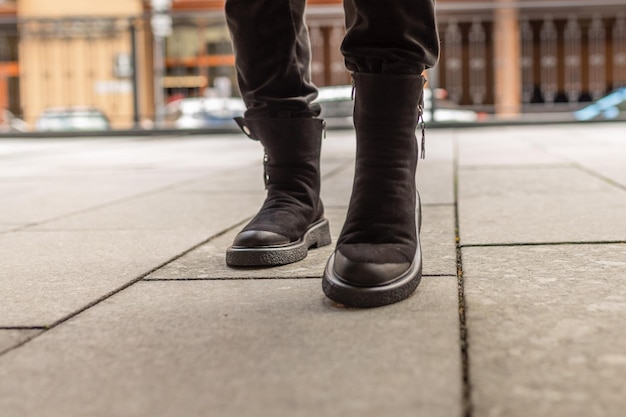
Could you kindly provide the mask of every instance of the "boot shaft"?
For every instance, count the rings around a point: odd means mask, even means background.
[[[416,129],[420,113],[420,104],[424,82],[422,75],[397,75],[354,73],[355,99],[354,121],[356,132],[357,150],[354,183],[346,222],[339,239],[339,245],[382,244],[392,245],[395,249],[383,258],[387,262],[399,259],[411,259],[415,252],[416,238],[415,216],[416,210],[416,193],[415,178],[418,156]],[[360,258],[360,254],[352,253],[351,258],[355,260]]]
[[[421,75],[409,74],[377,74],[355,73],[353,79],[355,97],[354,112],[354,122],[357,139],[357,163],[361,162],[366,164],[389,165],[410,169],[414,176],[417,164],[418,148],[416,132],[423,110],[423,91],[425,79]],[[422,128],[422,151],[424,148],[424,137]]]
[[[320,172],[320,158],[322,137],[324,133],[325,125],[323,120],[314,118],[237,118],[237,122],[247,136],[260,142],[264,148],[264,179],[267,192],[266,205],[273,206],[287,204],[300,206],[304,212],[311,212],[310,217],[317,219],[323,215],[323,207],[319,196],[321,187]]]
[[[371,129],[374,124],[399,131],[414,132],[423,111],[423,91],[425,80],[423,76],[415,74],[381,74],[353,73],[353,84],[355,97],[354,114],[355,127],[358,131],[364,129]],[[396,136],[390,135],[390,140]]]

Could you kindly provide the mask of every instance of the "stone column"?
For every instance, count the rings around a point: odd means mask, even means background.
[[[519,11],[514,6],[515,0],[496,0],[494,27],[495,89],[495,107],[496,115],[501,118],[515,118],[519,116],[521,111],[521,69],[520,62],[521,56],[519,22]]]

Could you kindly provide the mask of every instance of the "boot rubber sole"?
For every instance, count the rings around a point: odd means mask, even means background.
[[[420,235],[422,221],[420,193],[416,193],[416,199],[417,208],[416,212],[417,244],[414,260],[410,267],[393,281],[385,285],[374,287],[363,287],[350,284],[335,273],[334,264],[335,253],[332,254],[327,263],[322,280],[322,288],[327,297],[336,302],[349,307],[366,308],[378,307],[395,303],[410,297],[420,283],[422,275],[422,259]]]
[[[334,272],[334,261],[335,253],[332,254],[326,266],[322,282],[322,288],[327,297],[336,302],[349,307],[366,308],[378,307],[399,302],[409,297],[416,289],[421,281],[422,271],[422,262],[420,245],[418,240],[417,252],[414,261],[407,271],[406,271],[389,284],[373,287],[362,287],[353,285],[345,281]]]
[[[331,237],[328,219],[322,219],[309,227],[305,232],[302,238],[297,241],[285,245],[275,246],[251,247],[242,247],[232,246],[227,249],[226,254],[226,264],[230,266],[244,267],[263,266],[276,266],[289,264],[305,259],[310,248],[317,248],[331,244]]]

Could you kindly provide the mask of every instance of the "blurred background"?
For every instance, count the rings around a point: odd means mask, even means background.
[[[245,110],[236,86],[233,55],[223,14],[224,0],[112,0],[93,2],[81,0],[0,0],[0,130],[3,134],[82,131],[166,130],[173,129],[223,132],[235,129],[232,118]],[[486,1],[437,0],[442,53],[439,65],[426,73],[430,85],[425,95],[426,118],[432,125],[604,120],[626,120],[626,4],[625,0],[567,1],[500,0]],[[319,100],[330,127],[350,127],[351,123],[350,78],[344,67],[339,45],[345,32],[341,0],[308,0],[307,18],[313,51],[312,77],[321,90]]]

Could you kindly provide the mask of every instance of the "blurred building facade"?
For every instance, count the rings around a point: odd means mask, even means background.
[[[455,2],[439,0],[439,27],[442,44],[442,56],[436,72],[437,85],[445,88],[452,101],[505,116],[514,116],[521,112],[564,110],[580,107],[580,103],[598,99],[612,90],[626,85],[626,2],[620,0],[572,1],[495,0],[490,2],[478,1]]]
[[[427,76],[434,86],[445,89],[450,99],[460,105],[506,117],[515,117],[523,112],[566,111],[579,107],[581,103],[596,100],[612,90],[626,85],[626,3],[622,0],[571,1],[553,0],[437,0],[437,15],[442,48],[440,61],[436,68],[428,71]],[[308,2],[319,6],[309,8],[309,24],[314,52],[313,78],[320,85],[337,84],[346,80],[338,47],[344,32],[343,18],[340,7],[341,0]]]
[[[626,5],[623,0],[570,1],[496,0],[437,0],[442,53],[439,65],[427,73],[434,86],[444,88],[451,99],[460,105],[509,117],[528,111],[575,108],[581,103],[598,98],[612,89],[626,85]],[[43,108],[78,105],[97,107],[104,111],[116,127],[130,127],[140,119],[154,118],[154,42],[150,26],[150,0],[108,0],[104,2],[89,2],[82,0],[0,0],[0,108],[8,109],[32,123]],[[232,51],[223,15],[224,0],[172,0],[173,33],[166,39],[164,60],[165,72],[160,82],[167,100],[181,97],[237,94]],[[317,85],[338,85],[350,82],[338,48],[345,32],[341,0],[309,0],[307,18],[313,51],[312,76]]]
[[[95,107],[103,111],[115,126],[129,127],[131,120],[128,116],[132,114],[133,98],[131,26],[134,22],[128,16],[139,16],[144,12],[141,0],[109,0],[98,2],[91,2],[72,0],[17,0],[16,7],[19,41],[19,81],[21,116],[31,124],[43,110],[58,107],[84,106]],[[146,64],[145,42],[136,41],[141,52],[138,56],[142,64]],[[146,82],[138,89],[148,91]],[[148,105],[149,97],[144,95],[143,102]]]

